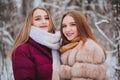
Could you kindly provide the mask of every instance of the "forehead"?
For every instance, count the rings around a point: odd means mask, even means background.
[[[62,22],[64,23],[67,22],[75,22],[74,18],[72,16],[68,15],[64,17]]]
[[[36,9],[33,14],[33,18],[34,17],[39,15],[40,16],[48,15],[46,11],[41,9]]]

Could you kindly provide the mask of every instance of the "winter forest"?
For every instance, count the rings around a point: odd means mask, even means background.
[[[59,29],[61,17],[64,12],[68,10],[77,10],[83,13],[87,19],[92,30],[95,36],[100,43],[105,47],[107,55],[107,59],[106,62],[108,66],[108,70],[107,73],[109,77],[109,80],[120,80],[120,0],[0,0],[0,80],[14,80],[12,69],[11,60],[11,56],[10,51],[11,49],[16,35],[23,24],[26,17],[29,11],[33,8],[37,6],[41,6],[46,8],[49,10],[52,17],[54,23],[57,29],[58,31]]]

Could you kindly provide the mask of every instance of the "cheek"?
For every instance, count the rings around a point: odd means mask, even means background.
[[[35,21],[33,21],[32,24],[35,25]]]
[[[37,21],[33,22],[33,25],[36,26],[40,26],[40,22],[35,22]]]
[[[78,36],[79,35],[77,30],[75,30],[75,35]]]
[[[65,29],[62,29],[63,34],[65,35]]]
[[[48,19],[47,24],[48,25],[50,26],[50,21]]]
[[[72,29],[74,33],[74,36],[78,36],[78,31],[76,27],[73,27]]]

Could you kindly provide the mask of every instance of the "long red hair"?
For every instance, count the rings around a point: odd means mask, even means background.
[[[92,32],[89,25],[88,24],[88,23],[85,17],[84,18],[84,14],[83,16],[80,12],[73,10],[75,11],[70,11],[65,13],[62,18],[61,21],[61,25],[60,29],[61,33],[62,36],[61,36],[63,40],[63,45],[68,44],[66,43],[70,43],[69,42],[64,35],[62,30],[63,26],[62,28],[62,22],[65,16],[69,15],[70,16],[74,19],[77,27],[77,29],[79,33],[78,33],[80,38],[81,38],[82,41],[83,39],[83,44],[85,42],[87,38],[90,38],[96,42],[97,42],[97,41]]]
[[[62,28],[63,30],[62,24],[64,17],[68,15],[72,17],[75,21],[77,28],[77,29],[79,33],[78,34],[80,38],[83,42],[83,46],[84,44],[88,38],[92,39],[94,41],[99,45],[100,45],[101,49],[102,47],[106,57],[106,53],[105,50],[97,41],[93,33],[92,32],[92,31],[86,19],[83,14],[78,11],[72,10],[74,11],[69,11],[63,14],[65,15],[62,16],[60,28],[62,40],[62,46],[67,44],[71,41],[67,40],[68,39],[64,36],[63,32]]]

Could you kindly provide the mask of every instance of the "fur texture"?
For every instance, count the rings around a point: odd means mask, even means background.
[[[92,40],[90,39],[88,39],[84,45],[85,46],[80,46],[82,45],[82,41],[80,41],[78,45],[72,49],[68,50],[61,55],[61,60],[62,64],[60,68],[60,77],[63,79],[78,80],[107,80],[106,77],[106,72],[105,55],[101,47]]]

